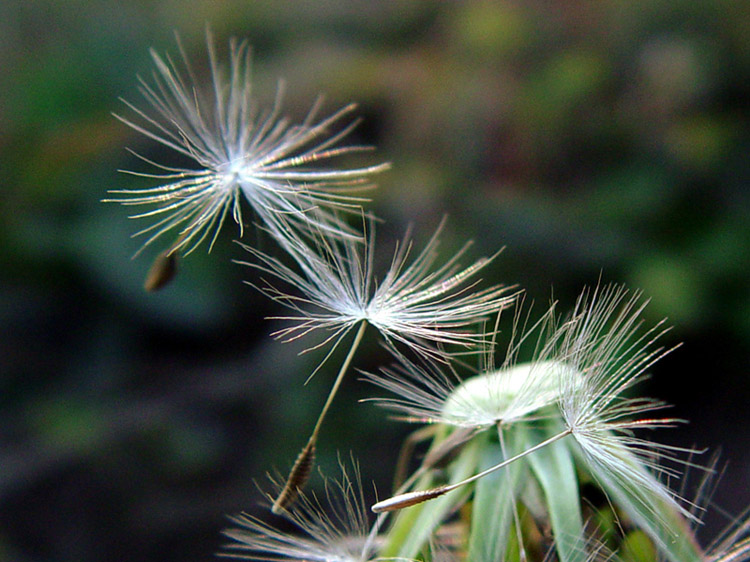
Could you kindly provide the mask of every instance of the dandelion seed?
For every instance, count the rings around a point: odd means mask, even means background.
[[[107,200],[132,206],[151,205],[152,209],[131,218],[156,218],[156,222],[135,235],[149,234],[144,247],[176,227],[180,229],[176,242],[169,247],[169,252],[189,253],[208,237],[212,247],[225,217],[230,214],[242,233],[243,223],[240,205],[241,193],[265,227],[278,239],[286,236],[284,229],[291,226],[304,234],[310,225],[333,236],[358,237],[335,212],[357,210],[363,199],[344,193],[352,188],[368,187],[368,177],[387,168],[387,164],[344,170],[314,166],[338,156],[368,149],[362,146],[339,146],[340,141],[357,125],[356,120],[337,132],[332,132],[356,107],[349,105],[322,119],[317,119],[322,100],[315,103],[304,121],[296,126],[280,116],[282,91],[280,87],[273,108],[267,112],[259,110],[251,94],[250,49],[246,42],[230,41],[229,69],[219,64],[211,33],[207,33],[212,86],[202,89],[178,38],[184,69],[168,56],[164,58],[152,51],[155,67],[151,84],[140,78],[140,91],[152,109],[144,110],[124,101],[135,115],[134,119],[116,115],[119,120],[149,138],[196,162],[196,168],[176,168],[158,164],[136,154],[142,160],[157,169],[155,173],[126,172],[133,175],[157,180],[162,185],[145,189],[109,191],[122,197]]]
[[[223,532],[234,541],[226,546],[229,552],[222,552],[224,556],[256,560],[281,560],[286,559],[302,561],[337,562],[361,562],[375,560],[376,541],[368,540],[370,533],[358,466],[355,464],[349,472],[342,464],[342,478],[338,481],[325,480],[325,502],[321,502],[314,494],[301,494],[295,509],[283,512],[283,516],[300,529],[305,536],[290,535],[252,516],[242,515],[230,518],[238,527]]]
[[[355,326],[363,321],[375,327],[389,343],[401,343],[420,354],[436,358],[444,357],[443,347],[453,345],[469,348],[485,343],[491,334],[474,329],[499,311],[511,305],[518,295],[509,293],[511,288],[499,286],[477,289],[476,275],[495,258],[483,258],[462,269],[458,262],[468,249],[469,243],[442,265],[435,267],[442,223],[423,250],[409,263],[412,245],[408,234],[396,247],[389,270],[378,283],[373,276],[374,231],[372,227],[366,233],[364,248],[348,239],[331,240],[318,235],[315,248],[299,237],[288,240],[287,249],[299,265],[303,273],[298,273],[276,259],[249,247],[244,247],[258,259],[257,263],[240,262],[265,272],[298,290],[300,295],[289,294],[268,283],[261,290],[275,300],[295,311],[298,315],[277,317],[293,324],[273,334],[289,342],[319,330],[329,333],[323,342],[309,349],[315,349],[334,341],[338,341]]]
[[[559,333],[561,352],[574,371],[584,375],[573,383],[570,376],[562,379],[563,389],[559,403],[562,417],[597,477],[627,492],[655,519],[664,519],[666,513],[677,513],[688,519],[695,519],[694,515],[678,501],[678,495],[665,486],[658,477],[678,479],[681,473],[667,464],[686,464],[678,454],[693,455],[698,451],[664,445],[634,436],[632,431],[672,426],[683,421],[675,418],[653,418],[652,412],[666,408],[666,403],[648,398],[628,398],[624,393],[645,377],[645,371],[673,349],[655,348],[655,343],[667,330],[661,322],[640,336],[635,335],[642,323],[641,314],[647,303],[642,301],[639,293],[630,294],[622,287],[611,286],[581,295],[568,328]]]
[[[163,251],[157,256],[147,274],[144,284],[144,289],[148,292],[154,292],[160,290],[171,282],[177,273],[178,265],[177,266],[178,259],[177,254],[170,253],[169,251]]]
[[[258,263],[241,262],[265,272],[300,290],[300,296],[285,293],[268,284],[260,290],[275,300],[298,312],[298,316],[280,318],[294,322],[292,326],[275,333],[280,339],[293,340],[320,329],[329,331],[330,335],[313,349],[334,341],[330,352],[310,377],[316,372],[351,329],[358,325],[358,330],[346,360],[341,368],[305,449],[312,453],[324,418],[363,335],[366,325],[370,324],[379,330],[388,343],[399,342],[421,354],[442,357],[441,345],[455,344],[467,347],[484,341],[486,334],[468,330],[492,314],[510,305],[516,295],[508,296],[508,289],[498,286],[471,292],[475,284],[466,282],[491,261],[483,258],[464,270],[458,266],[458,259],[466,251],[466,247],[442,266],[433,270],[441,225],[424,250],[407,266],[411,243],[407,237],[397,248],[389,270],[379,285],[375,285],[372,276],[374,230],[370,230],[363,249],[352,240],[315,237],[317,244],[314,251],[303,238],[290,236],[283,246],[298,263],[302,273],[298,273],[278,260],[252,248],[244,247],[258,258]],[[292,470],[282,493],[274,504],[274,511],[282,510],[305,481],[297,467],[305,467],[298,462]]]

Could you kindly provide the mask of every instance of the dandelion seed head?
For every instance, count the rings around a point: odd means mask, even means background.
[[[387,169],[387,164],[347,169],[326,168],[320,164],[340,156],[369,149],[358,145],[342,146],[341,141],[351,132],[357,121],[339,126],[354,111],[354,105],[347,106],[322,119],[317,118],[322,100],[315,102],[304,121],[296,125],[281,116],[281,87],[271,110],[260,110],[252,94],[250,48],[246,42],[230,41],[229,65],[220,64],[212,38],[208,32],[207,38],[212,85],[202,87],[178,38],[182,64],[151,51],[155,69],[150,80],[140,79],[140,90],[149,107],[143,110],[128,102],[124,102],[134,116],[115,116],[134,130],[194,162],[197,167],[171,167],[136,156],[155,169],[154,173],[128,172],[133,175],[148,178],[161,185],[144,189],[111,190],[116,197],[106,200],[132,206],[148,206],[150,210],[135,214],[131,218],[151,218],[157,221],[135,234],[149,236],[144,246],[178,228],[180,236],[170,250],[188,253],[209,238],[212,245],[225,218],[230,214],[242,232],[243,222],[240,199],[245,198],[260,221],[273,236],[283,240],[286,227],[296,228],[304,237],[310,226],[341,236],[357,236],[337,214],[358,210],[364,199],[344,191],[368,187],[370,175]]]
[[[269,274],[296,289],[300,294],[288,293],[269,284],[261,290],[274,299],[292,309],[297,315],[279,317],[292,323],[276,334],[283,339],[292,340],[320,329],[330,333],[324,343],[338,339],[356,324],[365,321],[375,327],[389,343],[399,343],[423,356],[445,357],[444,346],[457,346],[465,350],[475,348],[487,340],[490,334],[476,328],[495,314],[511,305],[516,297],[508,287],[496,286],[478,289],[474,276],[491,261],[483,258],[465,269],[457,265],[464,249],[436,267],[438,238],[442,225],[420,253],[410,260],[411,242],[407,236],[396,248],[390,267],[384,276],[376,281],[373,273],[374,229],[371,223],[362,244],[350,239],[329,239],[320,235],[315,246],[300,237],[290,238],[285,247],[298,264],[301,273],[269,256],[251,248],[246,248],[259,259],[256,263],[244,263]]]
[[[529,363],[514,365],[514,351],[503,368],[476,376],[458,384],[438,366],[418,367],[408,362],[366,377],[377,385],[396,394],[396,398],[377,399],[376,403],[403,414],[409,420],[435,422],[461,427],[485,428],[499,423],[526,422],[545,417],[553,417],[563,422],[595,476],[611,488],[623,489],[656,518],[668,510],[692,518],[675,494],[661,482],[661,478],[679,478],[680,472],[673,466],[681,464],[680,456],[691,451],[659,444],[636,436],[634,431],[672,426],[680,420],[653,415],[666,405],[657,400],[631,397],[626,392],[645,377],[645,371],[669,351],[654,344],[665,331],[662,323],[641,333],[641,314],[645,305],[638,293],[631,293],[618,285],[584,292],[570,316],[559,321],[550,314],[540,327],[533,360]]]
[[[445,420],[453,420],[454,424],[460,420],[462,425],[488,426],[500,423],[510,423],[523,419],[528,419],[529,415],[555,403],[560,398],[561,388],[560,381],[563,376],[575,381],[580,379],[570,366],[558,361],[543,361],[536,363],[526,363],[469,378],[456,387],[446,398],[441,413]]]
[[[642,313],[647,303],[638,292],[630,292],[622,286],[609,285],[584,292],[579,298],[573,313],[556,334],[559,352],[584,378],[576,387],[563,379],[563,391],[558,402],[561,417],[575,441],[587,470],[613,500],[622,504],[630,517],[665,551],[669,551],[669,544],[681,540],[688,528],[686,521],[697,519],[677,492],[670,489],[665,482],[681,478],[681,467],[691,463],[685,460],[700,452],[666,445],[638,436],[637,431],[673,426],[682,420],[654,415],[666,405],[655,399],[630,396],[628,391],[645,377],[648,369],[672,350],[658,346],[657,342],[666,330],[661,322],[650,329],[642,330]]]
[[[584,376],[573,388],[570,376],[562,379],[563,390],[559,400],[561,415],[579,440],[617,433],[628,436],[631,429],[672,425],[676,420],[670,418],[660,419],[654,418],[649,414],[666,406],[663,402],[647,398],[630,398],[626,392],[645,378],[647,370],[670,351],[654,345],[666,330],[661,323],[640,334],[641,316],[646,304],[638,293],[630,293],[623,287],[610,286],[583,293],[571,317],[555,335],[560,353],[575,370]]]

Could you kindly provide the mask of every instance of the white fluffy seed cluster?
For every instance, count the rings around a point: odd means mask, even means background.
[[[159,288],[174,275],[176,254],[188,254],[206,241],[210,251],[228,215],[243,229],[242,200],[248,203],[264,232],[277,242],[284,258],[245,245],[253,260],[244,263],[265,276],[257,288],[290,310],[276,336],[287,342],[318,333],[320,339],[306,349],[330,348],[314,375],[353,328],[359,329],[309,441],[303,472],[279,487],[275,510],[296,525],[305,536],[294,537],[249,515],[233,518],[239,528],[227,531],[235,557],[350,562],[376,560],[382,516],[369,528],[357,466],[337,484],[326,488],[327,508],[301,490],[312,468],[318,430],[368,324],[375,328],[393,353],[397,364],[363,377],[395,395],[374,400],[411,421],[440,425],[466,441],[485,430],[552,420],[559,432],[480,472],[428,490],[409,490],[416,478],[410,479],[400,493],[375,505],[375,511],[387,512],[432,500],[564,439],[577,445],[570,458],[583,458],[591,475],[653,540],[672,562],[724,562],[750,560],[746,521],[705,558],[697,548],[673,546],[693,516],[659,478],[680,476],[662,462],[685,452],[636,437],[635,430],[673,425],[678,420],[652,417],[664,404],[628,393],[668,351],[654,344],[665,331],[660,324],[641,333],[643,302],[639,295],[615,285],[584,291],[570,316],[557,320],[553,306],[526,334],[514,335],[504,364],[463,380],[455,375],[456,354],[487,350],[493,358],[496,330],[486,328],[497,314],[515,304],[520,293],[502,285],[481,286],[480,272],[487,271],[495,256],[460,264],[470,243],[442,261],[438,253],[442,223],[421,251],[415,250],[410,232],[395,246],[389,268],[379,277],[375,272],[375,218],[363,211],[366,200],[357,193],[371,186],[371,177],[389,168],[388,163],[342,169],[331,165],[336,158],[371,148],[343,143],[358,121],[349,119],[355,108],[353,104],[320,118],[321,98],[298,124],[281,115],[282,87],[271,109],[261,110],[252,94],[250,49],[246,42],[230,41],[229,65],[220,64],[211,33],[207,33],[211,86],[204,89],[180,44],[181,64],[152,52],[155,68],[151,80],[139,80],[147,109],[125,102],[132,115],[116,117],[134,130],[193,163],[192,167],[171,167],[137,155],[152,171],[130,173],[158,184],[148,188],[115,190],[111,201],[146,209],[132,217],[154,221],[135,235],[147,235],[144,247],[163,238],[170,240],[150,287]],[[536,331],[532,360],[519,364],[515,357]],[[572,559],[595,560],[603,549],[585,547]],[[421,476],[433,467],[424,464],[413,476]],[[352,216],[362,221],[361,228],[351,227]]]

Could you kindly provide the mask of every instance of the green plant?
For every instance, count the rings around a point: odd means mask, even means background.
[[[138,234],[150,233],[147,244],[177,231],[157,266],[155,288],[161,285],[177,253],[189,253],[209,237],[211,246],[226,215],[230,212],[242,231],[241,196],[249,202],[266,233],[278,243],[279,256],[244,245],[252,257],[246,264],[271,278],[252,283],[272,299],[292,310],[278,336],[286,341],[322,334],[308,349],[327,348],[327,355],[310,377],[322,369],[336,348],[354,331],[352,342],[316,423],[289,476],[272,491],[273,512],[292,520],[308,537],[291,536],[253,517],[237,516],[227,554],[246,558],[336,561],[391,560],[558,560],[566,562],[613,559],[683,562],[733,562],[750,559],[748,522],[742,522],[709,550],[702,549],[692,531],[701,514],[666,484],[677,479],[694,452],[658,444],[642,436],[643,431],[675,424],[680,420],[652,416],[665,404],[630,394],[651,366],[669,351],[656,346],[664,326],[642,329],[643,298],[617,285],[585,290],[570,315],[558,315],[554,305],[536,322],[528,322],[517,291],[498,285],[480,289],[476,276],[493,258],[481,258],[467,267],[458,265],[468,245],[437,266],[439,229],[422,251],[414,252],[408,233],[395,248],[389,270],[380,278],[374,274],[375,220],[362,210],[365,200],[346,191],[368,185],[370,176],[389,167],[384,164],[351,169],[319,168],[318,164],[365,147],[340,145],[353,123],[336,132],[331,129],[354,108],[349,106],[316,123],[317,103],[299,126],[280,117],[279,99],[270,112],[259,112],[251,95],[247,44],[231,43],[229,70],[222,69],[209,36],[212,89],[201,90],[184,54],[184,70],[154,54],[154,85],[142,80],[142,91],[154,113],[147,113],[128,103],[137,118],[120,118],[125,124],[196,162],[196,169],[166,167],[143,159],[158,170],[150,176],[165,184],[144,190],[119,191],[115,202],[153,207],[136,217],[158,219]],[[326,487],[327,503],[303,493],[314,464],[320,427],[369,325],[378,330],[396,364],[364,377],[397,396],[375,400],[411,422],[426,424],[414,437],[431,440],[426,455],[411,475],[399,482],[393,496],[371,506],[378,515],[370,526],[361,491],[359,468],[345,469],[342,480]],[[499,366],[495,362],[500,311],[516,306],[512,339]],[[458,354],[480,355],[483,364],[469,377],[459,372],[466,367]],[[361,217],[362,228],[353,228],[347,217]],[[529,347],[531,359],[522,363],[518,358]]]

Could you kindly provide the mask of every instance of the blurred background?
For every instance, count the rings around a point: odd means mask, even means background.
[[[673,413],[691,424],[655,437],[669,443],[722,451],[723,476],[714,500],[705,531],[708,538],[750,504],[750,220],[748,97],[750,86],[750,12],[742,0],[429,2],[317,1],[200,2],[11,0],[0,4],[0,163],[3,180],[0,217],[0,561],[210,561],[221,545],[226,513],[261,512],[259,484],[273,468],[287,473],[329,389],[336,363],[302,387],[320,355],[296,356],[303,344],[283,345],[268,336],[278,324],[264,318],[279,311],[242,281],[255,279],[253,271],[230,261],[243,258],[235,225],[227,224],[211,255],[204,246],[185,260],[175,281],[159,294],[145,294],[141,284],[159,245],[131,260],[142,242],[129,236],[145,223],[127,220],[128,208],[100,203],[108,190],[147,186],[117,169],[148,171],[125,147],[167,164],[173,156],[115,120],[110,113],[127,111],[118,96],[145,108],[135,77],[153,72],[148,49],[176,54],[175,30],[199,73],[206,77],[205,26],[209,24],[225,57],[228,37],[246,38],[254,48],[255,93],[263,106],[272,104],[279,78],[286,80],[285,114],[301,120],[318,94],[325,93],[328,113],[355,100],[363,120],[351,140],[377,146],[367,162],[391,161],[394,169],[380,176],[371,207],[385,221],[377,233],[385,255],[411,222],[423,241],[447,213],[446,255],[473,238],[472,258],[506,249],[484,277],[489,281],[520,285],[542,309],[553,294],[567,310],[583,287],[616,280],[650,296],[649,322],[667,317],[673,326],[664,343],[685,343],[655,368],[647,393],[675,404]],[[389,489],[393,460],[407,429],[361,399],[383,393],[350,376],[324,427],[319,455],[321,468],[335,476],[337,453],[358,457],[368,492]],[[355,366],[372,370],[388,359],[372,333]],[[270,242],[248,231],[243,242],[271,246]]]

